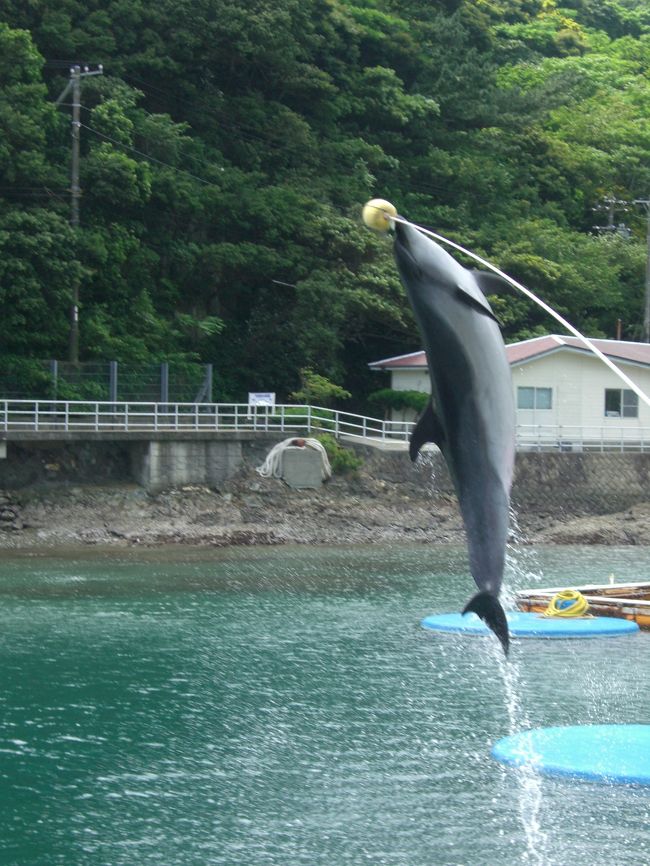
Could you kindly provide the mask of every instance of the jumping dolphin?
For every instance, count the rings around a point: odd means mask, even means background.
[[[507,619],[498,598],[502,582],[509,521],[509,503],[515,452],[515,414],[510,370],[498,323],[484,293],[504,285],[500,278],[488,273],[467,270],[440,246],[409,224],[395,222],[395,258],[424,342],[432,388],[432,398],[418,420],[410,441],[410,457],[415,460],[423,443],[433,442],[439,446],[449,468],[457,494],[467,536],[471,572],[480,591],[467,604],[462,613],[473,611],[495,632],[507,654],[509,646]]]

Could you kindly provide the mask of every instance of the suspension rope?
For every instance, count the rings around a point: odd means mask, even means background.
[[[463,253],[489,269],[537,304],[584,344],[589,350],[612,370],[646,405],[650,407],[650,397],[585,336],[551,307],[531,291],[490,262],[453,241],[445,237],[396,215],[387,215],[388,220],[411,226],[422,233]],[[377,209],[386,213],[386,209],[376,205]]]
[[[555,594],[543,614],[544,617],[565,617],[563,618],[593,616],[587,613],[589,609],[589,604],[583,595],[578,590],[564,590]]]

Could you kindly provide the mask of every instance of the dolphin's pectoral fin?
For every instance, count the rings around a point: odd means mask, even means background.
[[[487,300],[480,289],[476,286],[469,287],[457,284],[455,289],[457,297],[465,303],[481,313],[491,318],[499,325],[499,321],[492,310]]]
[[[463,615],[469,612],[473,612],[477,614],[496,635],[501,643],[505,654],[508,655],[509,645],[509,636],[508,625],[505,613],[497,597],[491,593],[484,591],[475,594],[462,611]]]
[[[412,461],[415,461],[422,446],[428,442],[434,442],[442,451],[445,438],[443,429],[430,400],[425,409],[419,418],[411,435],[409,445],[409,455]]]

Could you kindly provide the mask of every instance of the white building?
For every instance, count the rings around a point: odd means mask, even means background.
[[[598,358],[575,337],[550,335],[510,344],[506,350],[511,367],[520,444],[544,444],[581,443],[597,445],[600,441],[612,446],[619,442],[628,448],[645,441],[646,448],[650,448],[650,408]],[[595,346],[607,356],[646,394],[650,395],[650,344],[594,339]],[[392,389],[431,392],[425,352],[420,351],[371,363],[370,369],[390,372]]]

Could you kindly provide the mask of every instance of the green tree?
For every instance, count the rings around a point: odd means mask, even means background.
[[[349,399],[352,395],[346,390],[310,368],[303,368],[300,372],[301,386],[298,390],[290,395],[291,399],[303,403],[319,406],[328,406],[335,401]]]
[[[83,276],[83,269],[71,254],[74,247],[74,235],[67,222],[57,215],[41,208],[35,208],[27,212],[16,209],[0,212],[0,302],[3,312],[0,322],[0,343],[3,353],[30,358],[53,358],[66,356],[68,336],[68,312],[71,301],[71,284]]]

